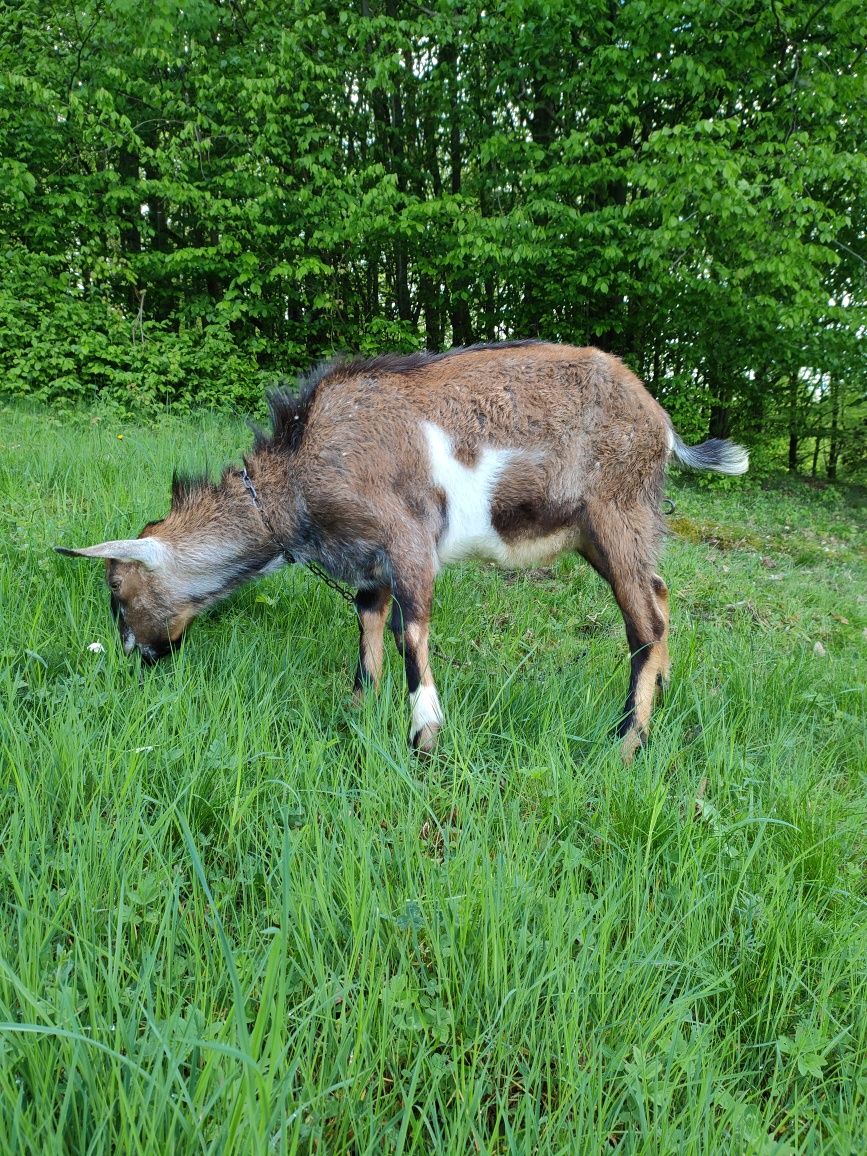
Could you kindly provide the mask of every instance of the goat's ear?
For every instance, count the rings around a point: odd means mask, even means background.
[[[153,537],[127,540],[113,540],[89,547],[78,549],[59,547],[54,548],[58,553],[68,556],[76,556],[100,559],[112,559],[125,562],[141,562],[147,570],[156,570],[166,565],[169,549],[164,543]]]

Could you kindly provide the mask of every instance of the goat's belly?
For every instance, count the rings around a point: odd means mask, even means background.
[[[448,528],[437,545],[437,557],[441,565],[471,559],[491,561],[506,569],[517,569],[548,564],[566,550],[574,549],[577,543],[577,534],[570,528],[564,528],[549,534],[537,537],[524,537],[507,541],[489,525],[480,532],[465,534],[451,532]]]
[[[493,560],[505,568],[522,568],[549,564],[565,551],[576,548],[578,535],[570,528],[565,528],[543,536],[522,538],[508,542],[502,540],[502,549]]]

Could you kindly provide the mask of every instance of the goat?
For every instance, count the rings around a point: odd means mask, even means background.
[[[663,533],[660,511],[664,472],[670,456],[689,467],[740,475],[749,467],[746,449],[717,438],[688,448],[674,431],[668,415],[619,359],[597,350],[527,340],[323,364],[300,383],[298,393],[270,393],[271,435],[258,432],[243,471],[226,467],[219,482],[173,477],[170,513],[161,521],[147,524],[138,537],[60,553],[106,559],[106,577],[125,652],[137,650],[149,665],[178,647],[192,618],[246,581],[271,572],[287,561],[315,564],[354,589],[360,636],[355,693],[381,680],[384,629],[388,620],[404,660],[411,711],[410,745],[431,751],[444,718],[429,662],[429,627],[435,578],[441,566],[469,558],[489,559],[505,567],[535,565],[575,550],[609,583],[623,616],[631,659],[630,689],[618,730],[626,762],[644,741],[656,692],[670,677],[668,589],[656,569]]]

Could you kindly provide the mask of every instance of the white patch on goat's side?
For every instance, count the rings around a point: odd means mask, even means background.
[[[471,557],[481,557],[500,561],[505,545],[491,524],[491,498],[498,479],[514,454],[513,450],[484,448],[474,469],[464,466],[453,456],[451,440],[442,429],[431,423],[424,423],[423,428],[428,445],[432,482],[445,492],[447,507],[447,527],[436,547],[440,563],[448,563]]]
[[[442,725],[443,715],[436,689],[433,685],[420,685],[416,691],[410,694],[410,700],[412,713],[411,730],[412,739],[418,735],[426,725],[437,729]]]
[[[577,528],[567,526],[536,538],[525,537],[507,543],[494,528],[491,519],[492,497],[499,479],[512,460],[525,452],[509,448],[496,449],[489,447],[483,449],[474,468],[463,466],[453,455],[451,441],[443,430],[431,423],[424,423],[423,429],[428,444],[432,481],[445,492],[447,525],[436,547],[437,562],[445,564],[469,558],[487,559],[507,568],[520,568],[550,562],[565,550],[574,547],[578,539]]]
[[[675,443],[675,435],[672,427],[668,426],[666,433],[668,453],[670,454],[674,451]]]

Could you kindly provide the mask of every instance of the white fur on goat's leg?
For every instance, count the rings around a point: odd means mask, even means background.
[[[426,622],[410,622],[404,627],[403,644],[411,709],[410,744],[416,751],[429,752],[433,750],[443,722],[443,714],[429,664],[428,643],[428,627]]]
[[[427,752],[432,750],[443,722],[443,715],[436,688],[431,679],[428,683],[420,685],[416,691],[410,694],[412,717],[410,735],[410,741],[413,748]]]

